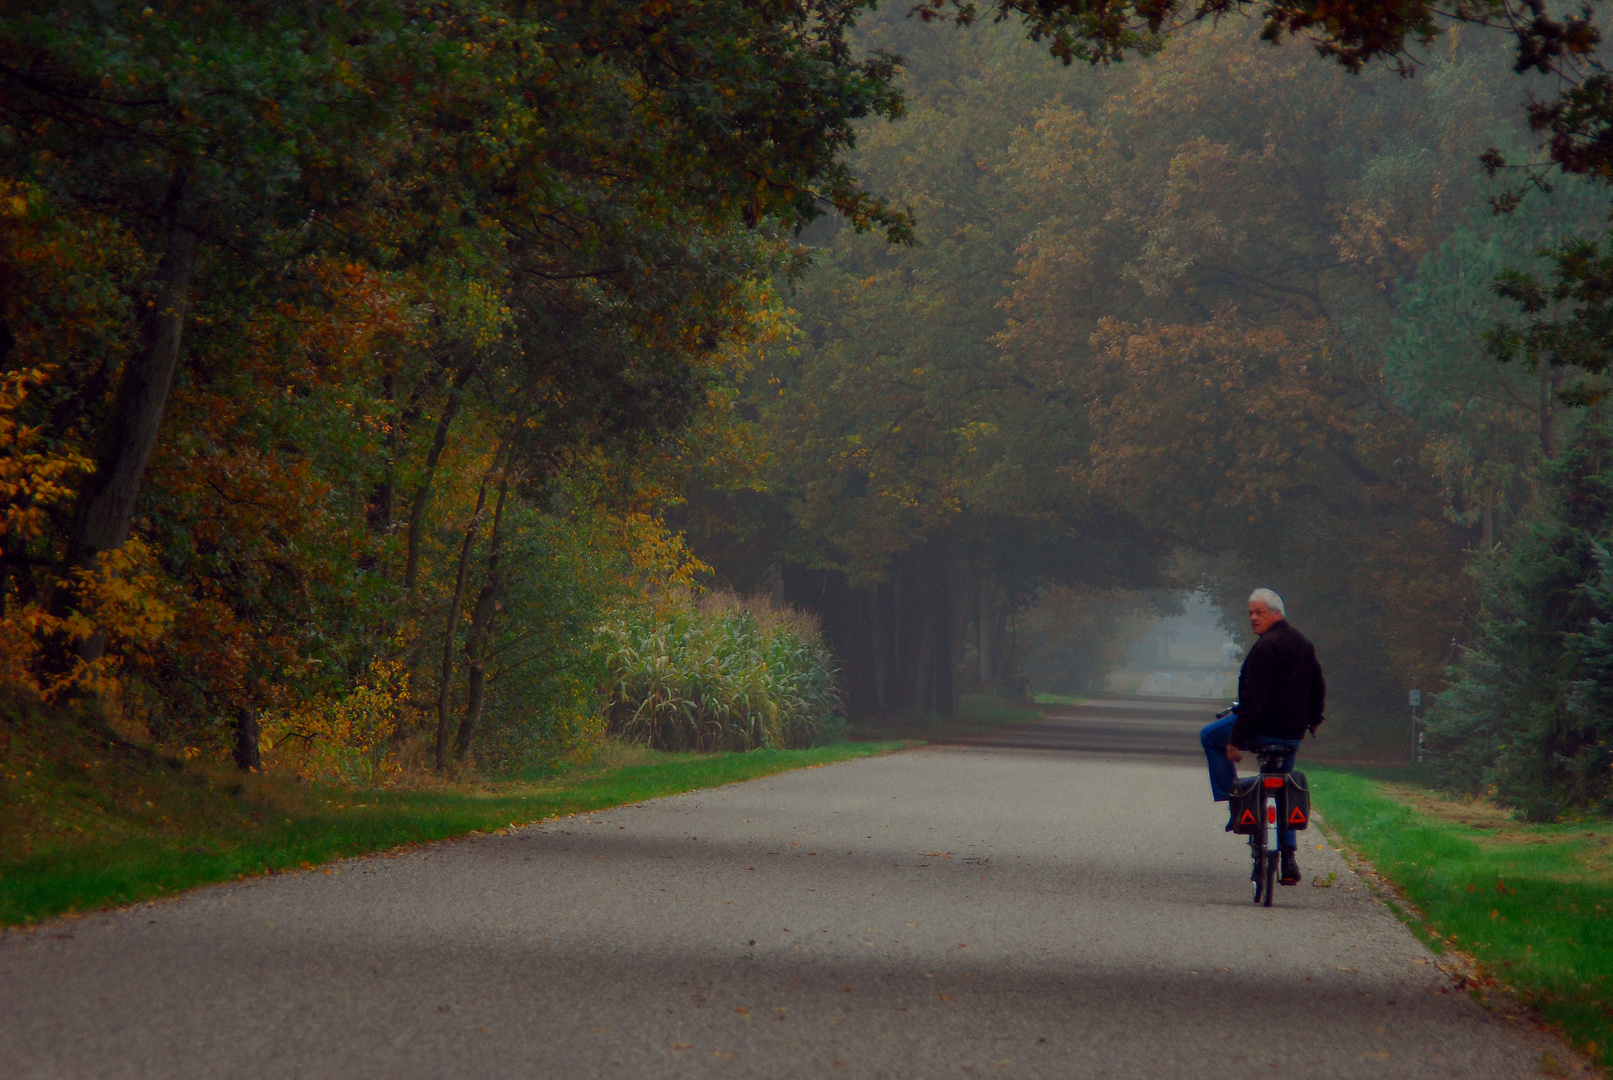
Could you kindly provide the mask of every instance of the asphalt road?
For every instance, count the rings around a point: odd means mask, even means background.
[[[1539,1076],[1542,1053],[1563,1051],[1526,1025],[1499,1019],[1456,991],[1420,946],[1313,831],[1302,835],[1306,879],[1338,875],[1332,887],[1282,888],[1275,909],[1253,907],[1242,843],[1223,832],[1224,812],[1210,804],[1194,738],[1204,705],[1111,701],[979,745],[938,747],[809,770],[425,849],[199,891],[179,899],[0,936],[0,1077],[16,1078],[894,1077],[1463,1077]]]

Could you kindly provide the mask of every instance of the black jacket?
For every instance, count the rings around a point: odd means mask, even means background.
[[[1313,729],[1322,722],[1327,687],[1312,643],[1286,621],[1280,621],[1256,640],[1241,668],[1238,689],[1239,710],[1230,742],[1241,749],[1248,749],[1255,738],[1301,739],[1307,728]]]

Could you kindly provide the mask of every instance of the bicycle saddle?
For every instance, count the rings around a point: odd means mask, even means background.
[[[1283,771],[1281,767],[1283,763],[1292,752],[1284,748],[1276,747],[1258,748],[1255,752],[1262,767],[1262,771],[1277,772]]]

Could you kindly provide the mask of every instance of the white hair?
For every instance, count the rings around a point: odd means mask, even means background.
[[[1266,588],[1257,588],[1250,595],[1247,602],[1252,603],[1258,602],[1263,603],[1266,607],[1280,616],[1286,617],[1284,603],[1281,597],[1273,590]]]

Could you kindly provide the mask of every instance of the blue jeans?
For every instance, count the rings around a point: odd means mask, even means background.
[[[1213,799],[1217,802],[1228,801],[1232,784],[1237,780],[1237,766],[1226,758],[1226,753],[1237,717],[1233,715],[1213,722],[1201,729],[1201,744],[1206,754]],[[1282,766],[1285,771],[1292,769],[1300,741],[1260,737],[1255,742],[1256,747],[1279,746],[1288,750]],[[1279,848],[1290,851],[1297,849],[1297,836],[1294,830],[1282,829],[1279,833]]]

